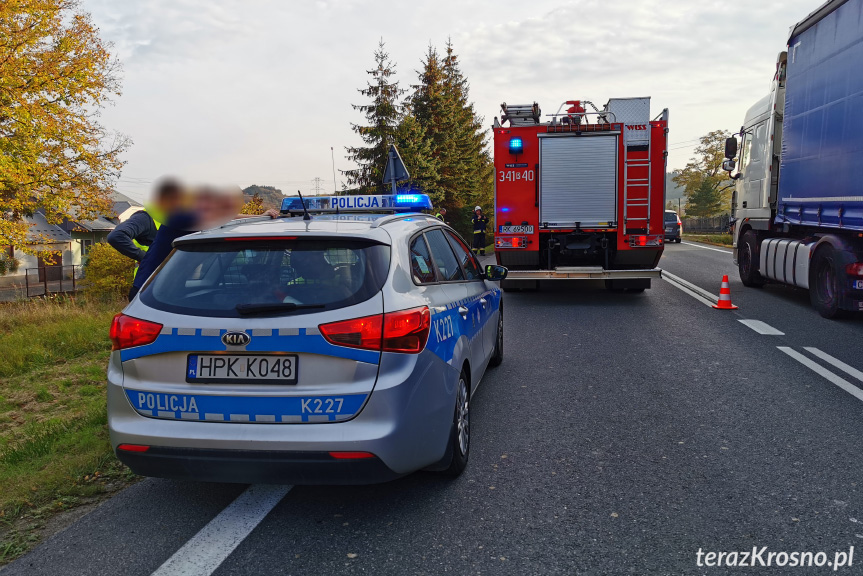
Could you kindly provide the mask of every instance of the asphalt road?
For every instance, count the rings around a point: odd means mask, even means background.
[[[207,574],[617,574],[828,574],[833,567],[775,568],[743,568],[699,566],[698,552],[741,552],[768,547],[759,557],[766,563],[770,552],[823,552],[830,563],[855,546],[853,566],[839,573],[863,573],[863,468],[859,449],[863,431],[863,390],[856,396],[839,386],[861,386],[863,319],[825,321],[809,306],[807,292],[783,287],[747,289],[740,285],[728,251],[683,244],[667,246],[661,267],[717,295],[722,274],[729,274],[736,311],[717,311],[661,279],[645,294],[612,294],[584,284],[505,295],[505,362],[487,373],[472,403],[472,454],[467,471],[455,481],[422,472],[391,483],[365,487],[293,487],[260,522],[250,521],[248,536]],[[179,574],[184,557],[225,547],[220,520],[243,511],[233,503],[246,486],[188,483],[149,479],[129,488],[3,570],[3,575],[96,574],[151,575],[172,558],[159,574]],[[739,320],[759,320],[784,335],[761,334]]]

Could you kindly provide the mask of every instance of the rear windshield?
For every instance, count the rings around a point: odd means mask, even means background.
[[[389,246],[360,241],[335,239],[303,239],[268,241],[225,241],[203,244],[183,244],[176,249],[140,295],[144,303],[157,309],[184,314],[221,317],[312,313],[349,306],[369,299],[380,291],[388,274],[390,255]]]
[[[665,215],[665,222],[671,222],[676,223],[677,221],[677,214],[673,212],[666,212]]]

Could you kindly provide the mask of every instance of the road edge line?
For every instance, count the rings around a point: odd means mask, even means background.
[[[789,347],[781,346],[777,346],[778,349],[789,356],[832,383],[861,401],[863,401],[863,391],[859,388],[798,352]]]
[[[831,364],[854,378],[863,382],[863,372],[862,372],[815,347],[804,347],[805,350],[814,355]]]
[[[718,297],[699,287],[683,279],[662,269],[662,279],[684,292],[706,305],[712,307],[718,303]]]

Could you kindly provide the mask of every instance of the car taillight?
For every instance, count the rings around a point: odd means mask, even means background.
[[[430,330],[430,313],[427,306],[417,308],[319,325],[319,329],[324,338],[329,342],[336,345],[373,350],[407,353],[419,353],[424,349]]]
[[[381,350],[383,314],[358,318],[319,325],[319,329],[324,338],[332,344],[349,347],[376,350]]]
[[[110,327],[110,338],[112,342],[112,350],[122,350],[127,348],[149,344],[156,340],[164,325],[131,317],[120,313],[115,316]]]
[[[384,314],[383,351],[409,353],[419,353],[424,349],[430,332],[430,313],[427,306]]]
[[[351,460],[375,458],[374,454],[367,452],[329,452],[330,456],[335,459]]]
[[[120,444],[117,448],[119,450],[131,452],[147,452],[150,447],[146,445],[121,444]]]
[[[846,266],[846,274],[850,276],[863,276],[863,262],[857,262],[855,263],[851,263]]]

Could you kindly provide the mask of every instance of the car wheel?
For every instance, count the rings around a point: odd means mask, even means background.
[[[810,280],[810,300],[813,306],[823,318],[839,318],[845,316],[845,311],[841,310],[839,306],[841,296],[840,291],[841,284],[836,251],[828,244],[818,249],[813,259]]]
[[[450,441],[451,445],[452,458],[448,468],[442,472],[449,476],[458,476],[463,472],[467,465],[470,447],[470,435],[469,390],[465,374],[463,370],[459,377],[454,418]]]
[[[493,367],[498,366],[502,363],[503,357],[503,310],[501,306],[499,310],[499,315],[497,335],[494,349],[488,365]]]
[[[678,237],[675,241],[676,243],[680,243],[682,242],[682,238]]]
[[[743,236],[740,242],[738,256],[738,264],[739,276],[744,286],[751,287],[762,287],[766,281],[764,279],[755,268],[755,264],[758,258],[758,245],[756,236],[753,231],[748,230]]]

